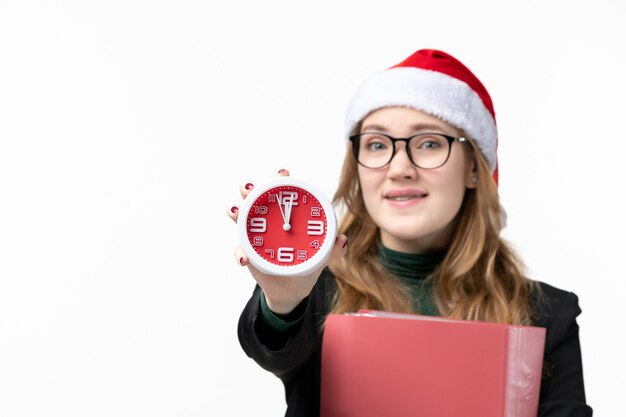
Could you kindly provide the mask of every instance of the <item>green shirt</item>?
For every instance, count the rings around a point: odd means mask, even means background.
[[[445,251],[420,254],[413,254],[400,252],[381,246],[379,248],[379,258],[383,266],[399,279],[403,285],[410,289],[413,296],[414,304],[414,309],[417,314],[436,316],[440,315],[438,310],[435,305],[434,300],[432,284],[432,280],[427,279],[435,270],[439,265],[445,256]]]

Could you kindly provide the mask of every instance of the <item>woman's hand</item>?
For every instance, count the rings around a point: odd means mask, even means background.
[[[275,313],[280,314],[286,314],[290,312],[305,298],[309,295],[316,282],[325,266],[341,257],[346,253],[348,240],[346,235],[338,235],[329,258],[323,266],[309,275],[292,277],[284,276],[276,276],[264,274],[250,264],[248,258],[239,246],[235,251],[235,257],[238,263],[243,266],[247,266],[252,275],[264,292],[268,307]],[[240,187],[240,192],[243,198],[247,197],[254,187],[250,182]],[[235,222],[237,222],[239,211],[239,206],[235,205],[228,210],[229,217]],[[283,169],[279,171],[279,176],[288,176],[289,172]]]

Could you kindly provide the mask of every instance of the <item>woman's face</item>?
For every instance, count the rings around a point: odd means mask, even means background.
[[[472,178],[474,166],[467,145],[457,142],[453,142],[449,158],[443,166],[435,169],[425,170],[414,165],[409,159],[405,149],[406,142],[397,142],[395,154],[389,165],[375,170],[358,165],[358,175],[366,208],[372,219],[379,226],[382,244],[391,249],[404,252],[415,253],[426,252],[443,249],[448,246],[454,228],[453,221],[461,206],[466,188],[475,188]],[[403,138],[422,132],[435,132],[459,137],[461,132],[437,118],[417,110],[403,107],[390,107],[377,110],[366,117],[362,123],[361,132],[380,132],[395,137]]]

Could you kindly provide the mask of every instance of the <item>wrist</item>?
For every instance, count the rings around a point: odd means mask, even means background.
[[[306,296],[300,297],[289,297],[288,299],[278,300],[270,298],[267,294],[264,294],[266,303],[268,307],[272,313],[279,317],[288,315],[290,313],[306,298]]]

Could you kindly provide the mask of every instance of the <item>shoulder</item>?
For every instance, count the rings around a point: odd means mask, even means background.
[[[578,297],[575,293],[558,288],[542,282],[538,282],[532,294],[530,300],[533,311],[533,325],[546,328],[546,355],[554,361],[558,360],[555,356],[560,356],[560,360],[566,359],[569,363],[574,360],[580,362],[579,333],[577,318],[581,313]]]
[[[530,302],[533,312],[535,324],[544,327],[548,327],[557,318],[568,318],[573,319],[581,313],[578,296],[573,292],[558,288],[543,282],[537,281],[535,287],[531,293]]]

